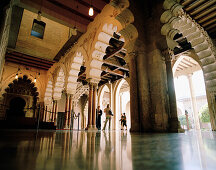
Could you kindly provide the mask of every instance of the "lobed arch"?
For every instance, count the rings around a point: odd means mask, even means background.
[[[65,73],[63,69],[64,68],[59,67],[56,71],[57,71],[56,75],[57,75],[53,90],[53,98],[54,100],[58,100],[61,99],[62,92],[65,86]]]
[[[80,48],[76,53],[74,57],[71,59],[72,61],[70,65],[70,69],[68,73],[68,76],[66,85],[65,89],[66,88],[67,93],[71,94],[75,94],[77,88],[78,82],[77,82],[79,71],[80,73],[80,68],[84,63],[86,57],[83,57],[87,55],[83,55],[84,49]],[[86,54],[85,52],[84,54]]]
[[[134,17],[132,13],[127,7],[129,7],[129,1],[127,0],[124,0],[120,1],[113,1],[109,4],[105,6],[101,14],[98,15],[95,19],[96,22],[100,22],[98,30],[95,35],[95,36],[90,54],[89,65],[87,74],[87,78],[89,78],[93,79],[97,82],[99,82],[101,73],[102,72],[101,67],[103,63],[103,58],[106,53],[106,49],[109,45],[109,42],[112,37],[114,32],[118,33],[121,37],[122,38],[120,39],[124,41],[124,45],[127,49],[130,46],[126,46],[130,42],[138,37],[138,32],[134,25],[130,24],[134,21]],[[87,27],[89,28],[94,24],[92,23]],[[113,11],[113,13],[111,12],[109,11]]]
[[[53,83],[50,79],[47,84],[46,91],[45,89],[44,101],[45,105],[50,106],[52,105],[53,93]]]
[[[173,0],[165,0],[163,5],[165,10],[166,10],[161,16],[161,22],[164,24],[161,30],[162,35],[164,35],[170,40],[176,44],[177,43],[173,40],[176,34],[179,33],[183,35],[191,45],[199,59],[199,63],[200,63],[204,74],[205,80],[206,85],[209,91],[212,92],[216,91],[216,63],[215,54],[216,56],[215,48],[210,37],[208,36],[207,32],[182,9],[182,7],[177,1]]]
[[[17,73],[18,72],[15,72],[11,74],[11,75],[4,78],[3,79],[1,82],[1,90],[0,94],[1,96],[5,93],[5,89],[7,88],[9,84],[13,83],[14,80],[16,80],[15,77]],[[36,83],[34,83],[36,88],[37,88],[37,90],[39,94],[39,100],[43,99],[42,98],[42,86],[43,84],[38,78]],[[30,81],[31,79],[31,82],[34,82],[35,77],[29,73],[28,72],[23,74],[18,75],[18,78],[24,78],[22,77],[27,76]]]

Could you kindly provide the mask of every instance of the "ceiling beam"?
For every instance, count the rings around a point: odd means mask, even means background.
[[[95,12],[96,11],[98,13],[102,12],[101,11],[101,10],[97,8],[97,7],[92,4],[92,5],[82,0],[74,0],[76,1],[80,4],[81,4],[86,7],[89,8],[92,6]]]
[[[124,66],[122,66],[118,63],[113,60],[109,59],[107,60],[102,61],[105,63],[103,64],[105,64],[116,67],[119,69],[126,70],[124,71],[129,71],[129,68]]]
[[[122,51],[122,46],[121,46],[117,48],[112,52],[110,53],[105,55],[103,59],[105,60],[114,56],[120,52]]]
[[[78,11],[71,8],[55,0],[46,0],[49,2],[55,5],[68,11],[72,13],[85,19],[91,22],[92,20],[93,22],[93,18],[90,17],[79,12]]]
[[[107,72],[111,74],[116,75],[123,77],[124,77],[124,72],[119,70],[112,70],[107,67],[103,66],[102,66],[101,70]]]
[[[12,52],[11,49],[8,49],[6,54],[9,54],[24,58],[29,59],[31,59],[33,61],[47,64],[52,66],[55,62],[40,58],[39,58],[32,56],[22,53],[15,51],[14,52],[12,48]]]
[[[197,14],[194,18],[194,19],[198,19],[208,14],[209,13],[210,13],[215,10],[216,10],[216,6],[211,6],[213,7],[209,7],[208,9],[204,9],[206,10],[199,13],[201,14]]]
[[[13,59],[19,61],[17,62],[22,61],[30,64],[46,67],[48,69],[53,65],[49,65],[41,62],[40,64],[40,62],[36,62],[30,59],[28,59],[20,57],[10,54],[6,54],[6,59]]]
[[[39,69],[48,70],[49,68],[41,66],[28,63],[23,61],[19,61],[15,59],[10,58],[6,58],[6,62],[10,62],[18,64],[20,64],[24,65],[28,67],[33,67]]]

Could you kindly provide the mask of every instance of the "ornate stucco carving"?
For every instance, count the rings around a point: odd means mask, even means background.
[[[65,77],[65,76],[64,72],[62,68],[60,68],[56,81],[53,91],[53,98],[54,100],[58,100],[61,99],[62,91],[64,87]]]
[[[188,40],[186,41],[190,42],[192,47],[200,59],[204,74],[205,79],[206,81],[207,87],[211,87],[216,85],[216,76],[214,76],[216,69],[215,52],[215,48],[210,37],[208,35],[206,31],[182,9],[182,7],[177,1],[173,0],[165,0],[163,5],[166,10],[162,15],[161,18],[161,22],[165,24],[164,25],[161,30],[162,35],[165,35],[173,39],[175,33],[178,33],[178,31]],[[171,35],[170,37],[171,33],[172,31],[172,37]],[[174,31],[174,30],[178,30],[175,32]]]

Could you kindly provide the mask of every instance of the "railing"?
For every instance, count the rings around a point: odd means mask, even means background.
[[[37,126],[37,130],[39,129],[40,123],[41,122],[54,122],[56,120],[58,125],[58,117],[55,118],[56,114],[61,113],[59,112],[55,112],[47,110],[46,107],[42,106],[42,108],[39,104],[39,106],[33,108],[33,107],[28,108],[24,108],[22,111],[26,114],[27,111],[31,111],[32,109],[33,117],[31,118],[34,118],[36,122]],[[78,120],[78,129],[79,131],[80,114],[81,113],[77,113],[77,115],[72,109],[71,111],[63,112],[64,114],[65,112],[64,116],[70,112],[71,112],[70,118],[70,127],[68,128],[72,129],[74,122],[73,120]],[[0,120],[6,120],[8,115],[7,111],[11,108],[8,105],[0,104],[0,109],[1,107],[2,112],[4,112],[4,116],[0,116]],[[53,115],[51,119],[49,116],[48,121],[45,114],[49,114]],[[46,121],[44,121],[44,118],[46,118]],[[69,119],[65,120],[68,121],[69,121]]]

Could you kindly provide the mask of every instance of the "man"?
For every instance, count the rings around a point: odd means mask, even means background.
[[[102,109],[101,111],[100,106],[98,106],[98,108],[96,110],[96,127],[99,129],[97,130],[101,130],[101,123]]]
[[[121,117],[121,130],[123,130],[125,125],[126,129],[127,131],[127,126],[126,122],[127,122],[125,113],[123,113],[123,115]]]
[[[106,113],[106,118],[105,123],[103,129],[104,130],[105,130],[107,122],[109,121],[109,129],[110,131],[111,122],[111,118],[112,114],[111,110],[109,106],[109,104],[107,104],[107,108],[104,109],[105,115]]]

